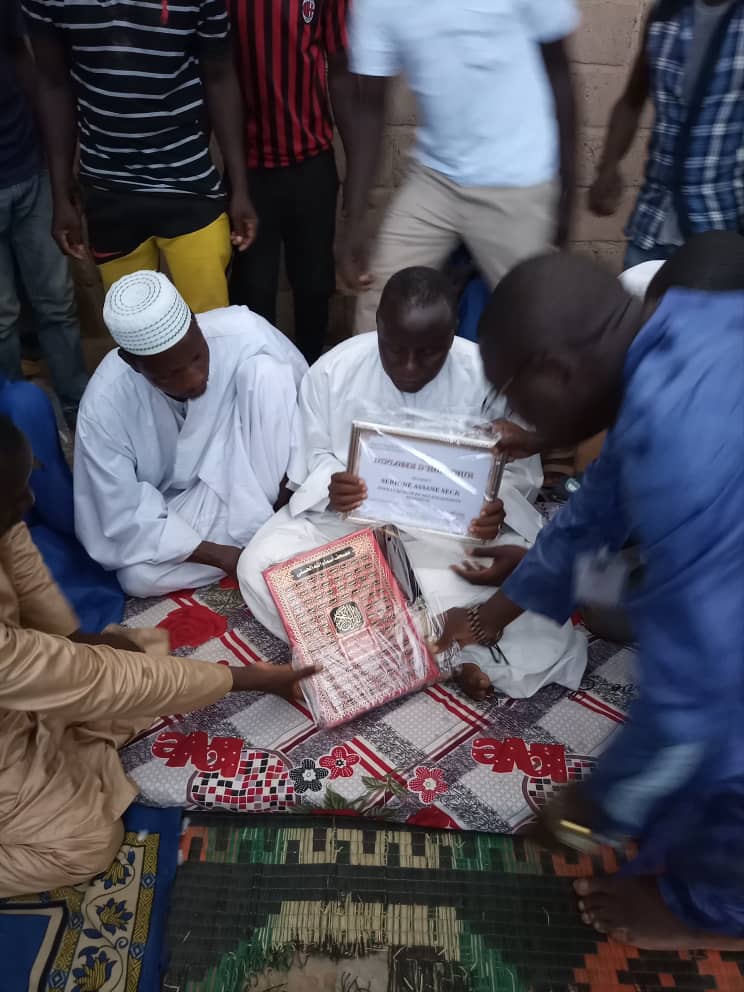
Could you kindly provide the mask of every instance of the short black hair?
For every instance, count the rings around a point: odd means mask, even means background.
[[[597,335],[627,303],[629,298],[614,274],[587,257],[563,252],[551,252],[520,262],[500,280],[482,313],[478,328],[478,339],[483,353],[496,346],[502,354],[509,354],[518,363],[540,348],[557,349],[578,347]]]
[[[457,300],[453,286],[443,273],[433,268],[421,266],[412,266],[399,271],[390,278],[383,289],[379,305],[381,310],[393,303],[410,307],[423,309],[443,302],[455,317],[457,313]]]
[[[12,457],[18,454],[22,449],[25,440],[25,436],[10,417],[0,413],[0,456],[4,458]]]
[[[677,287],[712,292],[744,291],[744,237],[733,231],[708,231],[694,236],[674,252],[670,259],[660,268],[648,286],[646,297],[647,302],[658,302],[668,290]]]

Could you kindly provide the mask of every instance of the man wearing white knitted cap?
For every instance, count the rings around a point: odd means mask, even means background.
[[[146,597],[202,586],[235,572],[239,553],[258,528],[271,516],[281,496],[296,427],[297,386],[308,366],[298,351],[279,331],[244,307],[229,307],[194,316],[172,283],[161,273],[144,271],[123,277],[110,288],[105,301],[104,320],[119,348],[106,357],[92,378],[81,405],[77,429],[74,476],[76,529],[89,554],[108,570],[116,570],[121,586],[129,595]]]
[[[619,278],[621,283],[626,291],[637,298],[643,299],[650,284],[657,273],[664,265],[666,261],[662,260],[651,260],[642,262],[622,272]]]

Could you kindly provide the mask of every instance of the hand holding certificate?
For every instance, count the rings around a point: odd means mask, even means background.
[[[499,499],[492,499],[485,502],[480,514],[471,524],[469,531],[469,536],[479,541],[488,542],[495,540],[498,536],[505,521],[505,514],[503,502]]]
[[[331,509],[339,513],[348,514],[359,508],[367,497],[367,489],[363,480],[350,472],[339,472],[332,476],[329,487],[329,504]]]
[[[366,522],[389,522],[401,526],[463,538],[489,540],[495,537],[503,520],[503,508],[496,498],[506,458],[495,451],[495,437],[476,432],[453,434],[355,421],[353,425],[347,472],[336,475],[331,485],[331,503],[337,511],[350,513],[354,519]],[[334,486],[337,495],[348,498],[334,500]]]

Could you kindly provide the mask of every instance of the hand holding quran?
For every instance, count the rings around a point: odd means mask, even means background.
[[[232,692],[257,691],[277,695],[290,700],[301,701],[303,697],[301,686],[301,681],[321,671],[321,666],[308,666],[301,669],[287,665],[274,665],[263,662],[257,662],[245,668],[230,668],[233,679]]]

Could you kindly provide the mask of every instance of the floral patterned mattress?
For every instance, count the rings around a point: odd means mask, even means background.
[[[304,706],[261,694],[232,694],[206,709],[164,719],[121,751],[124,766],[141,790],[141,801],[150,805],[239,812],[329,812],[387,819],[404,823],[506,833],[520,832],[557,788],[586,776],[612,736],[623,723],[633,692],[634,651],[594,640],[590,644],[588,669],[581,689],[572,693],[553,685],[528,700],[514,700],[493,693],[484,703],[474,703],[449,684],[436,684],[332,731],[318,729]],[[135,627],[158,626],[168,629],[174,654],[198,656],[205,663],[249,665],[258,660],[285,661],[289,650],[253,619],[234,585],[226,580],[214,587],[161,599],[131,601],[126,622]]]

